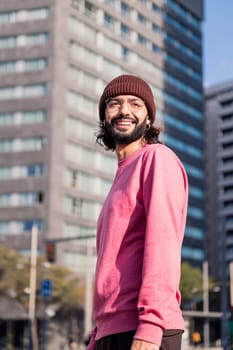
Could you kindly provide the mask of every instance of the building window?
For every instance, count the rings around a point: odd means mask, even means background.
[[[231,98],[223,101],[220,101],[221,106],[224,107],[228,107],[232,105],[233,105],[233,99]]]
[[[142,45],[146,46],[148,42],[146,38],[140,34],[138,34],[138,42],[141,46]]]
[[[8,207],[27,206],[32,206],[39,203],[42,203],[43,199],[41,195],[42,192],[26,192],[22,193],[10,193],[0,194],[0,207]]]
[[[9,139],[5,140],[0,140],[0,153],[5,153],[14,151],[13,150],[13,144],[14,146],[13,140],[8,140]]]
[[[82,253],[77,252],[73,252],[66,250],[63,255],[64,263],[70,270],[83,274],[86,271],[94,268],[92,267],[96,265],[96,258],[95,254],[88,256],[85,251],[85,253],[81,252]]]
[[[14,152],[31,151],[38,151],[42,149],[44,145],[45,141],[45,137],[32,137],[32,138],[12,139],[1,140],[0,143],[0,153]]]
[[[88,15],[95,16],[97,9],[95,5],[88,1],[85,1],[84,4],[85,13]]]
[[[170,7],[173,10],[187,22],[194,26],[194,27],[200,31],[201,31],[201,21],[197,19],[194,15],[187,11],[183,6],[172,0],[166,0],[166,5]]]
[[[77,137],[76,138],[88,141],[91,141],[91,139],[94,143],[94,134],[95,128],[94,126],[76,118],[71,116],[68,116],[67,120],[66,118],[66,128],[67,134],[73,137]]]
[[[176,149],[177,149],[182,152],[189,154],[196,158],[201,159],[203,159],[204,155],[203,156],[203,151],[199,148],[193,146],[175,138],[170,135],[166,135],[165,137],[166,141],[167,144],[171,146],[172,149],[173,147]]]
[[[230,157],[224,157],[222,160],[222,161],[224,165],[227,164],[231,164],[232,163],[233,165],[233,156],[228,156]]]
[[[12,125],[14,125],[15,121],[15,114],[10,112],[6,112],[8,113],[0,113],[0,127]]]
[[[193,197],[198,199],[202,199],[204,198],[204,194],[203,189],[199,188],[200,187],[190,185],[189,188],[189,194]]]
[[[88,227],[82,226],[77,224],[65,223],[63,227],[63,236],[67,237],[80,236],[84,237],[87,236],[95,236],[95,232],[96,232],[95,228]]]
[[[155,53],[164,55],[163,54],[163,53],[161,49],[155,44],[152,44],[152,51]]]
[[[31,59],[23,61],[24,71],[35,71],[45,69],[48,65],[48,60],[45,58],[38,58],[36,59]]]
[[[106,13],[104,13],[104,25],[112,30],[114,30],[115,25],[115,21],[114,17],[111,16]]]
[[[202,131],[198,128],[196,128],[190,125],[189,123],[181,121],[182,120],[177,120],[177,118],[166,113],[161,113],[163,112],[158,111],[157,117],[162,119],[163,123],[172,127],[178,130],[181,132],[188,134],[193,137],[199,140],[203,140],[203,131]]]
[[[125,2],[121,2],[121,13],[123,16],[130,17],[131,13],[131,9],[132,10],[130,6],[128,6]]]
[[[190,115],[194,118],[198,120],[203,120],[203,115],[199,109],[193,107],[188,104],[183,102],[172,95],[154,86],[152,86],[152,89],[155,96],[159,97],[165,101],[167,103],[172,105],[186,113]]]
[[[229,113],[231,114],[222,115],[221,118],[223,122],[229,121],[233,120],[233,113]]]
[[[11,202],[11,194],[7,193],[5,194],[0,194],[0,207],[6,207],[10,206]]]
[[[0,87],[0,100],[8,99],[12,99],[16,98],[17,94],[17,88],[12,86],[13,87]]]
[[[115,6],[115,0],[104,0],[104,1],[107,5],[114,6]]]
[[[108,180],[102,178],[87,174],[87,173],[79,171],[75,169],[68,168],[65,172],[65,186],[69,188],[74,188],[80,191],[81,192],[83,192],[96,195],[105,196],[109,190],[111,186],[112,181]]]
[[[78,110],[77,109],[85,114],[87,114],[87,110],[88,112],[88,114],[95,115],[96,111],[96,103],[92,100],[85,96],[77,93],[77,92],[69,90],[67,94],[67,101],[68,107],[73,108],[76,110]]]
[[[38,97],[43,96],[47,94],[47,84],[42,84],[29,85],[21,86],[17,86],[1,87],[0,90],[0,100],[8,99],[12,99],[26,97]]]
[[[26,35],[24,41],[25,39],[25,45],[31,46],[36,45],[42,45],[47,43],[49,38],[49,34],[46,32],[44,33],[40,33],[30,34]]]
[[[65,158],[69,161],[73,162],[73,163],[85,166],[92,167],[94,166],[96,162],[95,157],[96,159],[96,152],[94,152],[85,148],[83,148],[77,144],[70,142],[66,144],[65,149]]]
[[[103,39],[102,48],[108,52],[114,52],[115,57],[118,57],[118,53],[120,53],[121,49],[121,45],[119,43],[112,39],[107,36],[104,35]]]
[[[43,148],[45,141],[46,140],[42,137],[30,137],[32,138],[27,138],[21,139],[21,150],[24,151],[41,150]]]
[[[80,9],[82,8],[83,1],[81,0],[71,0],[70,2],[71,6],[79,10]]]
[[[204,178],[204,173],[202,169],[196,167],[189,164],[185,162],[183,162],[185,168],[189,176],[195,177],[195,178],[203,180]]]
[[[50,10],[46,7],[47,8],[30,9],[26,10],[22,10],[5,12],[0,13],[0,23],[11,23],[24,21],[33,20],[38,20],[47,18],[50,14]]]
[[[165,34],[165,38],[167,43],[171,44],[174,48],[179,50],[183,52],[186,55],[194,60],[199,63],[201,63],[201,56],[197,54],[190,48],[185,45],[176,39],[171,35],[167,34]]]
[[[14,61],[10,61],[6,62],[0,62],[0,74],[8,74],[14,72],[16,72],[16,62]]]
[[[8,126],[11,125],[15,125],[30,124],[41,123],[45,121],[47,117],[47,113],[44,111],[39,110],[37,111],[30,111],[24,112],[18,111],[20,112],[14,112],[0,113],[0,127]]]
[[[184,25],[168,14],[166,14],[163,16],[166,21],[175,28],[177,29],[185,36],[190,40],[194,41],[196,44],[201,45],[201,39],[200,35],[198,35]]]
[[[196,219],[203,219],[204,217],[204,211],[202,209],[189,205],[188,210],[188,216],[192,217]]]
[[[232,134],[233,132],[233,127],[232,127],[225,129],[221,130],[223,136],[228,136]]]
[[[24,86],[23,89],[23,96],[26,97],[35,97],[44,96],[46,95],[48,90],[46,82],[41,84],[29,85]]]
[[[70,65],[68,71],[69,77],[71,80],[75,80],[78,85],[81,86],[85,86],[85,88],[95,89],[95,88],[97,84],[97,78],[90,74],[84,71],[73,65]]]
[[[0,180],[5,180],[22,178],[43,176],[45,172],[45,168],[43,164],[28,164],[30,165],[25,165],[5,166],[0,166]]]
[[[130,28],[124,24],[122,22],[121,25],[121,35],[124,39],[125,38],[129,39],[131,34]]]
[[[156,12],[160,11],[160,8],[154,3],[152,3],[152,9],[155,13]]]
[[[188,259],[196,260],[199,261],[203,261],[204,259],[204,254],[203,250],[196,248],[192,248],[185,246],[183,246],[182,249],[182,257]]]
[[[27,20],[39,20],[44,19],[49,17],[50,13],[50,12],[49,8],[45,7],[47,8],[40,8],[27,10],[26,13]]]
[[[36,225],[38,229],[39,232],[43,232],[43,225],[44,227],[43,221],[39,219],[40,220],[32,220],[12,221],[0,221],[0,235],[16,235],[28,233],[31,233],[33,225]]]
[[[12,36],[8,37],[0,37],[0,49],[3,48],[13,48],[17,46],[17,37],[15,36]]]
[[[195,227],[187,226],[185,230],[185,236],[195,238],[193,239],[198,239],[202,240],[204,237],[204,233],[202,229]]]
[[[121,54],[122,52],[121,58],[125,61],[130,61],[131,55],[131,51],[127,48],[123,46],[121,49]]]
[[[122,69],[119,65],[114,63],[115,62],[109,61],[111,60],[104,59],[103,61],[103,65],[105,72],[112,76],[115,75],[120,75],[122,73]]]
[[[24,124],[30,124],[41,123],[45,121],[46,121],[47,117],[47,113],[45,111],[41,110],[34,110],[36,111],[32,111],[22,112],[21,115],[21,123]]]
[[[31,177],[42,176],[44,173],[44,165],[40,164],[32,164],[25,166],[26,170],[26,172],[27,176]]]
[[[115,158],[113,156],[109,156],[96,151],[91,150],[81,146],[72,142],[68,142],[65,146],[65,159],[70,162],[71,162],[76,165],[88,167],[100,171],[104,168],[106,173],[107,172],[110,176],[111,175],[115,174],[116,168],[117,163]]]
[[[148,22],[146,17],[144,16],[140,13],[138,13],[137,18],[138,16],[138,20],[141,24],[146,25],[147,25],[147,21]]]
[[[83,62],[84,64],[89,66],[93,68],[96,66],[97,56],[94,52],[90,50],[85,48],[74,41],[70,41],[69,46],[69,50],[70,56],[76,60]]]
[[[226,142],[222,144],[222,149],[224,150],[233,148],[233,142],[229,141],[230,142]]]
[[[83,22],[78,18],[74,16],[70,16],[69,19],[69,28],[71,32],[75,33],[78,37],[83,37],[85,34],[85,42],[86,40],[89,41],[91,43],[96,43],[96,37],[97,33],[96,30],[91,27]]]
[[[90,216],[91,217],[93,221],[97,220],[101,207],[102,206],[98,203],[86,200],[86,199],[68,196],[67,195],[64,199],[64,208],[66,213],[72,215],[78,216],[84,219],[90,219]]]
[[[24,192],[26,193],[21,193],[17,196],[19,196],[19,205],[24,206],[31,206],[31,205],[43,203],[44,197],[43,193],[41,192],[34,192],[28,193]]]
[[[17,17],[18,13],[17,11],[10,11],[8,12],[4,12],[0,13],[0,23],[12,23],[17,21]]]
[[[0,74],[18,73],[30,71],[34,71],[41,70],[47,67],[48,63],[47,59],[32,59],[28,60],[20,60],[16,61],[0,62]]]
[[[226,179],[232,178],[233,174],[233,171],[224,171],[223,174],[223,178]]]
[[[48,42],[49,34],[47,33],[34,33],[36,34],[21,35],[17,36],[1,37],[0,38],[0,49],[3,48],[13,48],[22,46],[26,46],[41,45],[45,44]]]

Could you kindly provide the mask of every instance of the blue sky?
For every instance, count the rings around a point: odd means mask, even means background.
[[[205,16],[203,26],[203,38],[204,42],[203,49],[203,55],[204,63],[203,67],[204,71],[204,82],[205,86],[209,86],[213,84],[219,83],[233,79],[233,0],[204,0],[204,4]]]
[[[213,84],[224,82],[233,79],[233,0],[204,0],[204,5],[205,15],[203,26],[203,55],[204,63],[203,67],[204,71],[204,85],[209,86]]]

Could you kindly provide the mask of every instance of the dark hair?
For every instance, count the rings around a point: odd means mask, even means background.
[[[114,140],[109,134],[107,131],[107,126],[106,128],[105,122],[101,121],[99,123],[99,130],[96,134],[96,142],[101,146],[105,147],[106,150],[110,150],[114,151],[116,147],[116,144]],[[152,144],[161,143],[159,140],[159,136],[161,129],[161,128],[151,125],[149,129],[145,131],[144,137],[146,145],[147,144]]]

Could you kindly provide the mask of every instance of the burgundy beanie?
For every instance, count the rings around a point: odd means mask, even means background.
[[[148,111],[148,116],[151,121],[152,125],[155,119],[156,108],[152,91],[149,85],[145,81],[138,77],[133,75],[121,75],[111,80],[105,88],[101,97],[99,101],[99,117],[102,122],[105,118],[106,99],[120,95],[134,95],[141,98],[144,101]]]

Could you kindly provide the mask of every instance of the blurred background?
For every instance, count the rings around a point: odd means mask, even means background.
[[[229,0],[61,0],[0,0],[0,310],[0,349],[52,349],[84,349],[92,328],[92,292],[96,258],[95,245],[96,222],[105,197],[111,185],[117,165],[115,155],[96,145],[95,134],[98,129],[97,103],[104,86],[115,76],[126,73],[139,75],[149,83],[153,91],[157,107],[156,123],[164,128],[160,138],[179,155],[188,173],[190,187],[187,223],[182,251],[182,309],[186,324],[186,330],[183,339],[183,350],[194,347],[230,349],[233,345],[232,298],[233,223],[233,66],[231,38],[233,31],[233,3]]]

